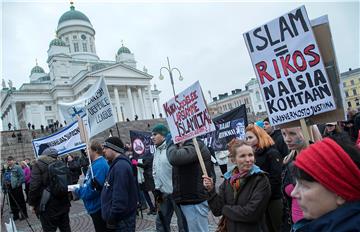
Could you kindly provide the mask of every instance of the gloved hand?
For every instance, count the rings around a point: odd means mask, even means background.
[[[97,181],[95,177],[91,180],[91,185],[94,190],[100,192],[101,192],[103,186]]]
[[[115,220],[109,219],[106,223],[106,227],[111,230],[115,230],[117,225]]]
[[[157,189],[155,189],[153,193],[154,194],[154,198],[156,202],[161,202],[162,200],[162,196],[163,198],[162,194],[163,195],[161,191]]]

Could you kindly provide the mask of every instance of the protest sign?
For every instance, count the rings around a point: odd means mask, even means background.
[[[155,152],[155,146],[152,141],[151,138],[151,132],[141,131],[136,131],[130,130],[130,138],[132,145],[133,153],[136,158],[141,158],[141,156],[153,155]]]
[[[215,126],[206,107],[201,88],[198,81],[192,85],[182,92],[178,94],[167,102],[163,104],[163,107],[166,115],[166,119],[174,142],[175,144],[180,142],[185,141],[210,132],[215,130]]]
[[[66,121],[73,121],[77,120],[77,115],[81,116],[88,125],[89,129],[89,134],[88,132],[90,138],[99,133],[109,128],[115,124],[114,112],[112,107],[110,98],[105,81],[102,76],[93,86],[89,88],[87,92],[79,99],[73,102],[67,103],[59,103],[59,109],[61,114]]]
[[[284,15],[248,32],[244,33],[244,38],[258,79],[269,117],[269,120],[272,125],[278,125],[334,110],[336,109],[332,88],[325,70],[322,57],[321,56],[304,5]]]
[[[87,146],[82,142],[80,138],[80,130],[78,126],[77,122],[73,122],[73,123],[59,131],[49,136],[41,138],[35,139],[32,141],[33,147],[36,157],[38,157],[43,151],[46,147],[51,147],[57,150],[59,156],[67,153],[83,149]]]
[[[245,129],[248,124],[247,119],[246,108],[244,104],[238,107],[215,118],[214,117],[213,121],[217,130],[202,136],[204,142],[208,147],[212,147],[214,151],[220,151],[227,150],[226,146],[233,138],[237,138],[243,140],[245,139]]]

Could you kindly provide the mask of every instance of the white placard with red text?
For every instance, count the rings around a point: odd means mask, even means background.
[[[337,109],[331,87],[312,29],[305,7],[302,6],[298,8],[248,32],[243,34],[263,96],[269,117],[269,120],[272,125],[277,125],[309,117]]]
[[[215,130],[215,126],[211,118],[206,106],[203,96],[200,84],[198,81],[192,85],[182,92],[178,94],[163,105],[164,110],[166,115],[166,119],[174,142],[175,144],[210,132]]]

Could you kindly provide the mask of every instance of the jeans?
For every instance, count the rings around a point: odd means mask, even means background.
[[[116,227],[115,229],[109,229],[108,227],[107,231],[112,232],[135,232],[136,224],[136,211],[129,216],[128,217],[117,222]]]
[[[165,231],[169,232],[171,231],[170,226],[172,216],[175,210],[176,217],[177,215],[178,230],[181,232],[185,232],[189,231],[186,224],[186,220],[184,216],[181,211],[180,207],[177,206],[174,200],[171,195],[172,194],[163,194],[162,201],[159,205],[159,211],[156,218],[156,231],[159,232],[165,232]]]
[[[208,203],[209,202],[205,201],[198,204],[186,205],[181,205],[181,209],[186,219],[189,231],[206,232],[210,231],[209,230],[208,221],[208,216],[209,208]]]

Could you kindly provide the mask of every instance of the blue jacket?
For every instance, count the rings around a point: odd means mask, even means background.
[[[21,183],[25,183],[25,177],[24,173],[22,169],[19,165],[14,164],[11,168],[9,167],[6,168],[4,173],[3,175],[3,179],[2,181],[3,185],[7,184],[8,186],[6,187],[10,187],[13,189],[20,187],[23,184]],[[4,186],[2,187],[5,188]]]
[[[328,213],[315,220],[306,220],[304,219],[299,221],[293,225],[293,230],[291,231],[298,232],[308,232],[312,231],[321,232],[339,232],[360,231],[360,201],[348,203],[340,207],[335,210]]]
[[[97,212],[101,207],[101,201],[100,199],[101,193],[93,189],[91,185],[91,172],[90,168],[89,168],[85,177],[83,186],[75,190],[76,195],[78,195],[80,199],[82,199],[84,203],[84,205],[88,213],[91,214]],[[106,175],[107,175],[109,170],[109,166],[106,160],[102,156],[92,162],[92,166],[94,177],[103,187],[105,181]]]
[[[132,166],[129,159],[125,155],[121,154],[112,163],[107,177],[106,178],[101,194],[101,199],[102,217],[105,221],[110,222],[108,221],[117,222],[122,220],[135,213],[137,205],[138,193],[135,180],[132,169]]]

